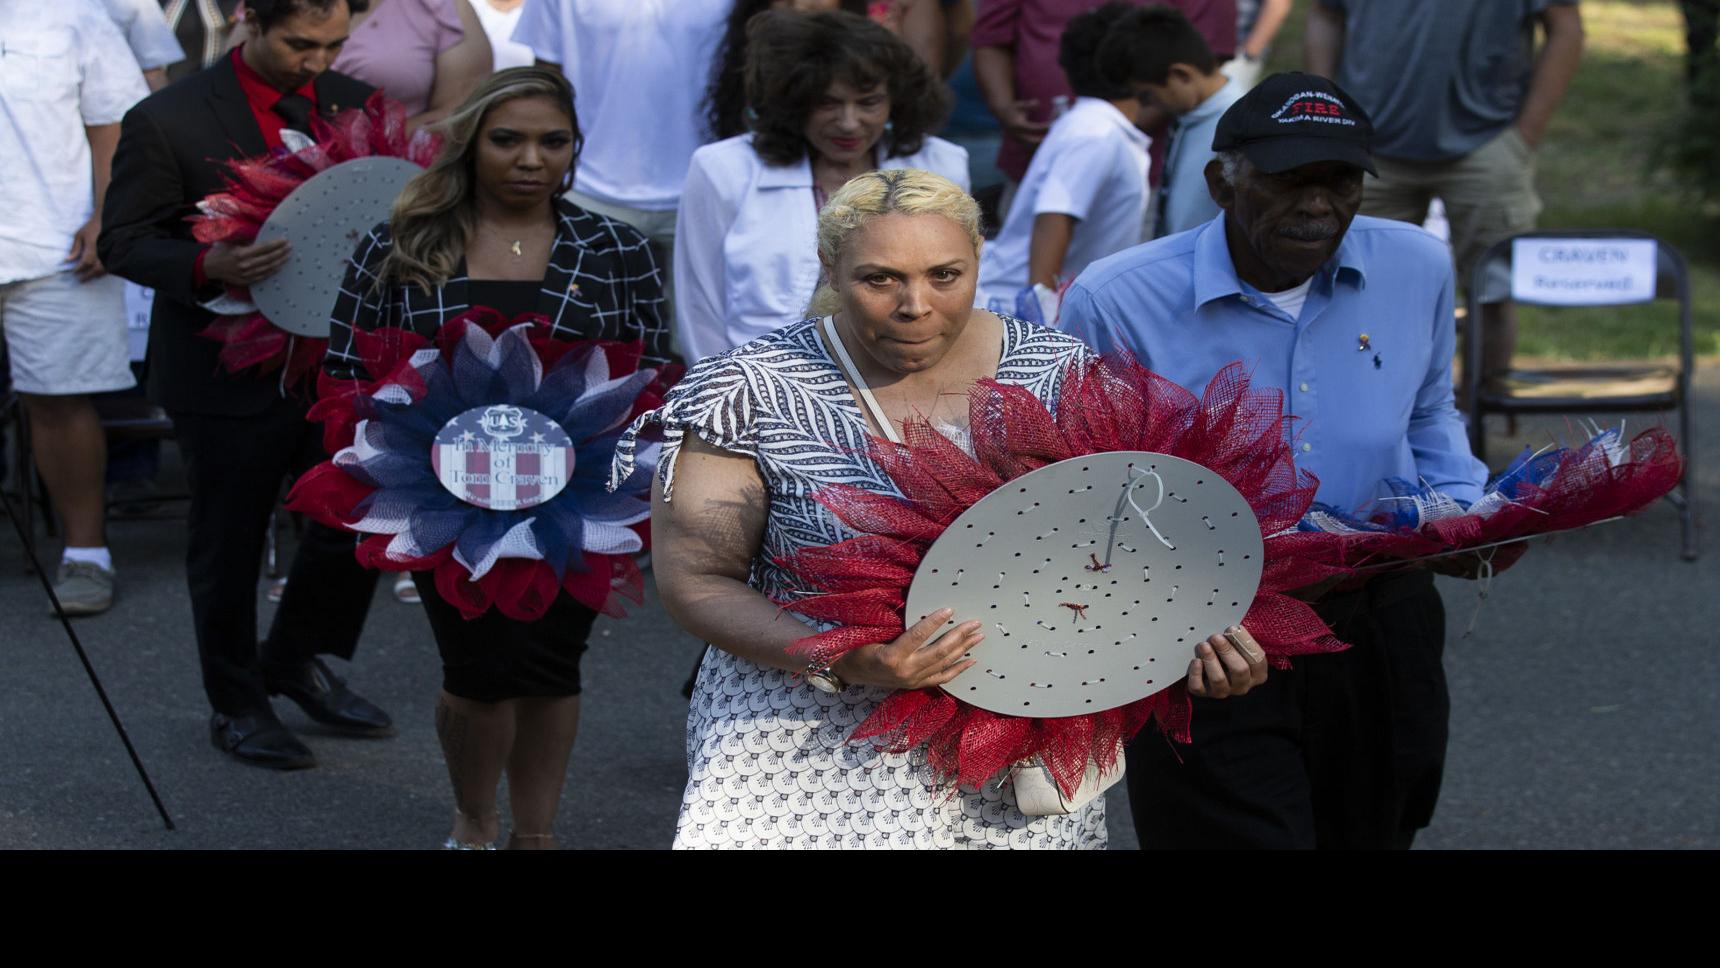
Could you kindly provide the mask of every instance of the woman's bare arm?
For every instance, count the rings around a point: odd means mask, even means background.
[[[768,506],[768,492],[754,462],[748,457],[711,446],[689,433],[679,451],[674,501],[664,500],[659,481],[653,488],[653,563],[660,595],[670,616],[686,630],[726,651],[763,666],[797,672],[807,669],[807,659],[787,654],[791,644],[815,631],[746,584],[751,565],[761,546]],[[977,620],[963,623],[933,641],[932,634],[949,619],[948,611],[940,609],[893,641],[852,650],[831,668],[847,682],[893,688],[920,688],[945,684],[973,663],[961,657],[982,639]]]
[[[462,39],[437,55],[433,83],[425,111],[408,119],[407,124],[409,132],[436,122],[450,115],[492,71],[493,53],[481,23],[470,7],[468,0],[454,0],[463,30]]]
[[[793,642],[815,631],[781,609],[747,584],[751,563],[761,546],[768,504],[765,485],[752,458],[709,445],[688,432],[677,457],[675,499],[664,500],[660,480],[654,485],[652,501],[653,570],[667,612],[682,628],[720,648],[764,666],[797,671],[806,668],[806,662],[786,653]]]

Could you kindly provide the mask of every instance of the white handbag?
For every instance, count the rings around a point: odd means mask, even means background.
[[[1101,771],[1097,765],[1090,761],[1080,784],[1072,796],[1064,795],[1041,758],[1036,757],[1016,766],[1012,773],[1017,807],[1026,816],[1053,816],[1073,813],[1100,796],[1124,776],[1126,765],[1124,753],[1119,748],[1116,762],[1109,770]]]

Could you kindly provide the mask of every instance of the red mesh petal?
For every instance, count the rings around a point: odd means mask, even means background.
[[[364,516],[354,508],[363,499],[373,493],[375,489],[351,477],[330,462],[324,462],[313,467],[299,476],[291,488],[285,505],[289,510],[306,514],[316,521],[330,527],[342,529]]]
[[[586,553],[583,570],[569,568],[561,585],[568,594],[588,607],[605,615],[618,618],[626,615],[623,599],[639,604],[643,601],[643,576],[632,556]]]
[[[492,601],[482,582],[470,582],[470,571],[450,557],[434,569],[435,585],[438,593],[444,600],[457,608],[464,619],[469,621],[478,617],[490,608]]]
[[[359,540],[356,556],[360,566],[393,572],[424,571],[436,569],[446,562],[452,561],[453,543],[421,557],[401,559],[391,556],[387,553],[393,537],[388,535],[372,535]]]
[[[498,610],[508,617],[519,621],[528,622],[542,618],[557,596],[559,589],[554,571],[541,561],[515,558],[499,558],[478,582]]]

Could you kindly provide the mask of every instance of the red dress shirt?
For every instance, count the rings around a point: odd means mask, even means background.
[[[284,95],[244,61],[241,46],[231,50],[230,56],[239,84],[265,143],[271,151],[285,148],[281,132],[286,125],[285,118],[273,110],[274,106]],[[200,289],[209,283],[202,266],[208,250],[207,245],[198,255],[194,264],[194,283]],[[311,103],[314,112],[318,104],[313,79],[294,92],[307,98]]]
[[[239,83],[265,142],[271,150],[285,147],[280,133],[285,126],[285,119],[273,110],[274,106],[284,95],[246,63],[241,55],[242,45],[231,52],[232,61],[236,71]],[[318,107],[313,78],[294,92],[308,99],[314,111]]]

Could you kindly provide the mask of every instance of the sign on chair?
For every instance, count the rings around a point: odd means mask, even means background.
[[[1648,302],[1655,297],[1657,270],[1656,242],[1647,239],[1530,237],[1513,240],[1512,298],[1519,302],[1559,305],[1597,305]]]

